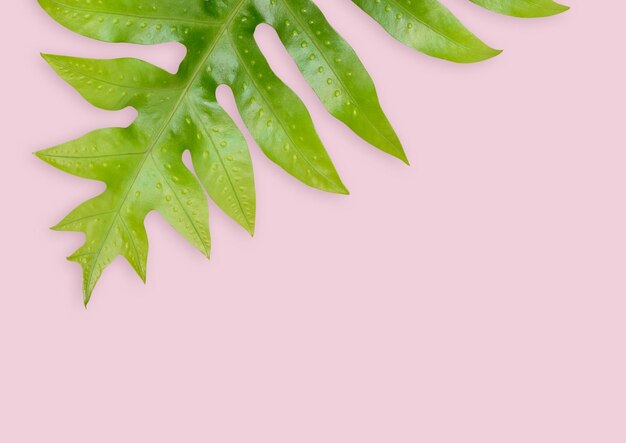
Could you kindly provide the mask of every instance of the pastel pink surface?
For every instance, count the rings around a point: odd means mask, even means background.
[[[366,145],[325,111],[267,28],[258,36],[274,67],[308,104],[317,127],[352,195],[346,197],[324,194],[301,185],[273,165],[249,139],[255,167],[259,202],[257,234],[253,240],[211,203],[212,261],[206,261],[155,213],[147,219],[150,242],[148,282],[145,287],[121,258],[104,273],[87,311],[82,307],[80,266],[63,260],[81,244],[82,236],[47,229],[102,186],[58,172],[32,156],[30,152],[77,137],[94,128],[129,123],[134,112],[110,113],[91,107],[57,77],[38,55],[39,51],[91,57],[138,56],[175,69],[176,45],[155,48],[105,44],[75,35],[55,24],[33,1],[12,2],[0,31],[4,64],[0,76],[3,87],[2,126],[3,145],[0,306],[0,443],[64,442],[377,443],[529,443],[625,442],[626,368],[623,349],[626,335],[626,175],[625,171],[623,25],[626,3],[569,0],[572,11],[550,19],[522,20],[498,16],[462,0],[446,2],[483,40],[506,51],[495,59],[468,67],[432,59],[397,44],[348,0],[316,0],[331,22],[353,45],[376,82],[382,103],[413,161],[410,168]]]

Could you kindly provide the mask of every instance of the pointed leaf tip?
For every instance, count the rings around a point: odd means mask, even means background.
[[[333,193],[341,195],[350,195],[350,192],[340,179],[339,178],[338,183],[336,183],[333,187],[328,189],[327,191]]]
[[[394,157],[398,158],[400,160],[407,165],[410,166],[410,163],[407,155],[405,151],[401,146],[398,154],[394,154]]]
[[[247,232],[248,232],[251,237],[254,237],[255,233],[255,225],[253,224],[249,224],[247,228],[245,228]]]

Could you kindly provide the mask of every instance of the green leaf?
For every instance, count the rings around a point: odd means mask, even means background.
[[[408,46],[432,56],[462,63],[469,63],[481,61],[495,56],[502,52],[486,45],[473,34],[444,6],[436,0],[419,0],[415,1],[397,0],[354,0],[352,1],[377,21],[394,37]]]
[[[370,144],[408,163],[403,147],[382,110],[372,80],[350,46],[332,28],[311,0],[106,0],[39,0],[40,5],[58,22],[79,34],[103,41],[148,44],[179,42],[187,47],[187,54],[176,75],[137,59],[101,60],[52,55],[43,55],[52,68],[93,105],[111,111],[133,106],[139,114],[128,128],[99,129],[80,138],[36,153],[44,161],[71,174],[106,183],[105,191],[77,207],[53,229],[83,232],[87,240],[69,259],[82,265],[84,276],[84,300],[86,305],[102,272],[117,256],[124,256],[144,281],[149,247],[143,220],[150,211],[158,211],[174,228],[208,258],[211,246],[206,195],[250,234],[254,234],[256,202],[252,163],[243,135],[216,101],[215,91],[220,84],[231,87],[242,118],[261,149],[275,163],[303,183],[327,192],[348,193],[316,132],[310,116],[302,101],[273,73],[252,36],[261,22],[272,26],[327,110]],[[498,54],[467,30],[444,6],[434,0],[353,0],[400,41],[427,54],[459,62],[476,62]],[[190,151],[195,175],[181,161],[185,151]],[[494,1],[484,6],[505,5]]]
[[[567,11],[570,7],[559,4],[551,0],[469,0],[474,3],[496,12],[507,15],[524,18],[533,18],[551,16]]]

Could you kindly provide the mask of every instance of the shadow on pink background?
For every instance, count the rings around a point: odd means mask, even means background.
[[[121,258],[106,271],[87,311],[82,307],[80,266],[64,261],[83,241],[80,235],[47,230],[71,209],[102,186],[67,175],[38,161],[30,152],[74,138],[94,128],[130,123],[133,110],[112,113],[92,108],[57,77],[38,55],[39,51],[90,57],[139,56],[175,71],[180,46],[140,47],[93,42],[59,27],[30,0],[10,3],[2,28],[2,136],[3,140],[0,307],[0,443],[212,442],[221,443],[551,443],[626,442],[625,286],[626,255],[625,90],[623,2],[568,0],[573,10],[559,17],[529,21],[497,16],[462,0],[446,2],[486,42],[506,52],[482,64],[463,66],[428,58],[392,40],[348,0],[316,0],[332,23],[354,46],[376,82],[382,103],[413,161],[410,168],[366,145],[326,113],[271,32],[264,28],[258,37],[274,68],[308,105],[317,127],[352,195],[347,197],[324,194],[301,185],[270,162],[250,140],[259,195],[258,229],[254,240],[211,204],[213,256],[209,263],[154,213],[147,220],[150,243],[148,283],[145,287]]]

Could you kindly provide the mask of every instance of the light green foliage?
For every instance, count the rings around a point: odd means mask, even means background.
[[[556,3],[551,0],[470,0],[473,2],[486,8],[504,14],[524,18],[531,18],[551,16],[561,13],[569,9],[569,7]]]
[[[333,30],[317,7],[309,0],[38,0],[42,7],[59,23],[80,34],[103,41],[148,44],[180,41],[189,51],[175,75],[137,59],[104,60],[44,55],[47,62],[90,103],[103,109],[117,110],[130,106],[139,112],[131,127],[95,130],[79,139],[36,153],[40,158],[65,172],[106,183],[106,191],[77,207],[53,229],[86,233],[86,243],[68,259],[82,264],[84,276],[84,300],[87,304],[102,272],[117,256],[124,256],[145,281],[148,244],[144,223],[145,215],[156,209],[170,224],[204,254],[210,256],[210,240],[206,194],[233,219],[252,234],[255,226],[255,191],[252,165],[244,138],[216,100],[215,89],[224,83],[232,88],[241,117],[264,153],[291,175],[310,186],[329,192],[347,193],[300,99],[273,73],[252,37],[257,25],[265,22],[274,28],[301,71],[328,111],[370,144],[406,162],[405,152],[380,106],[372,80],[350,46]],[[398,40],[425,53],[457,62],[476,62],[496,55],[499,51],[490,48],[465,28],[447,9],[435,0],[352,0]],[[493,10],[519,16],[549,15],[565,9],[548,0],[471,0]],[[189,150],[196,176],[183,164],[182,155]]]

